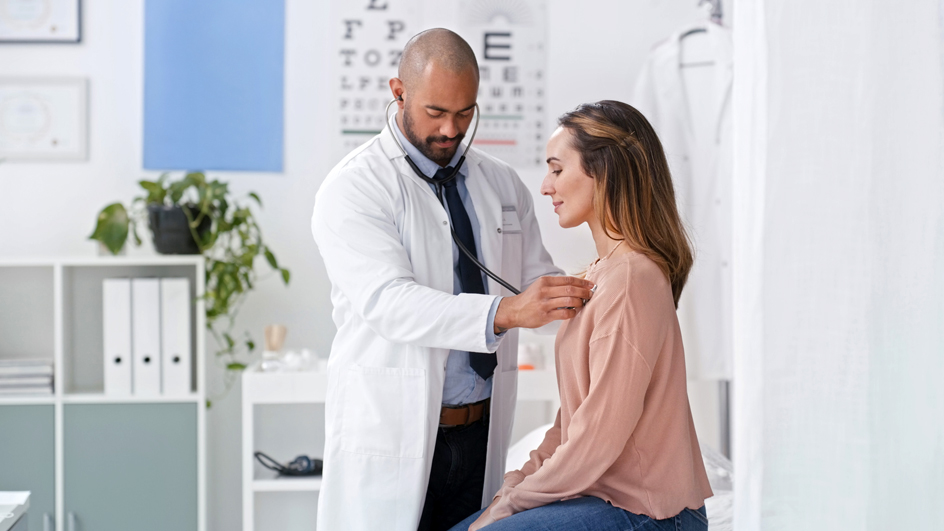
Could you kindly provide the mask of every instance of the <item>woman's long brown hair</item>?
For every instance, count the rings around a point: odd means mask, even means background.
[[[560,117],[558,123],[573,134],[573,147],[580,153],[583,171],[595,180],[594,208],[606,233],[616,239],[622,239],[632,249],[645,255],[658,265],[670,282],[676,307],[693,263],[692,251],[678,211],[671,176],[661,143],[648,121],[638,110],[622,102],[606,100],[582,105]]]

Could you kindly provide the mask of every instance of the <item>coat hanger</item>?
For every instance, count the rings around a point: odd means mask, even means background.
[[[711,6],[710,15],[711,22],[721,25],[722,19],[722,9],[721,0],[699,0],[699,7],[709,4]],[[682,63],[678,64],[680,68],[700,67],[715,65],[715,61],[702,61],[700,62]],[[705,28],[693,28],[680,35],[679,40],[682,41],[687,37],[696,34],[708,32]]]
[[[721,25],[723,20],[722,0],[699,0],[698,6],[700,7],[708,3],[711,7],[710,14],[710,20],[716,24]]]

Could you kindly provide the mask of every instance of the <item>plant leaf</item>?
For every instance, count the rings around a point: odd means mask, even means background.
[[[247,347],[250,352],[254,350],[255,349],[255,345],[254,341],[250,340],[248,340],[247,339],[246,344]]]
[[[246,369],[246,365],[242,363],[237,362],[227,363],[226,368],[227,370],[240,371],[244,370]]]
[[[146,204],[163,204],[167,193],[167,191],[163,186],[160,181],[156,182],[143,180],[138,182],[140,186],[147,191],[147,196],[145,199]]]
[[[253,266],[255,254],[250,250],[245,251],[239,258],[240,263],[244,266],[251,269]]]
[[[290,274],[289,270],[283,268],[279,271],[281,271],[281,275],[285,284],[288,285],[290,280]]]
[[[168,192],[170,196],[171,201],[173,205],[179,204],[182,197],[185,191],[190,185],[190,183],[183,181],[178,181],[170,184],[168,188]]]
[[[131,231],[136,245],[139,246],[143,243],[137,232],[137,224],[134,219],[130,219]]]
[[[255,200],[260,207],[262,207],[262,203],[260,197],[254,192],[249,192],[248,195]]]
[[[129,219],[127,211],[122,203],[114,203],[107,206],[99,213],[95,230],[89,239],[97,240],[103,243],[109,250],[113,254],[118,254],[125,243],[127,239],[129,226]]]
[[[190,171],[185,175],[184,180],[191,184],[196,185],[201,185],[206,184],[205,174],[201,171]]]
[[[277,261],[274,255],[267,246],[265,247],[264,252],[265,257],[269,264],[273,269],[279,269]]]

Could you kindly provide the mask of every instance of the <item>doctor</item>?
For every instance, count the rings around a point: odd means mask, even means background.
[[[423,174],[440,179],[451,174],[465,149],[461,142],[474,117],[479,79],[475,55],[465,41],[449,30],[433,29],[416,35],[404,48],[397,78],[389,80],[398,109],[388,128],[343,159],[326,178],[317,195],[311,227],[332,283],[333,318],[338,328],[330,356],[326,412],[325,467],[318,511],[319,531],[388,529],[405,531],[446,529],[488,504],[501,485],[514,414],[517,370],[517,327],[537,328],[555,320],[572,318],[590,295],[591,282],[560,275],[542,244],[530,193],[508,165],[471,148],[454,182],[444,187],[444,206],[437,199],[434,187],[414,174],[398,142]],[[450,228],[481,262],[523,292],[516,297],[480,272],[451,240]]]

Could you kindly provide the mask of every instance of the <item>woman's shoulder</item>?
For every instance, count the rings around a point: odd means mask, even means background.
[[[671,287],[666,276],[658,265],[644,254],[634,251],[630,251],[611,257],[605,267],[599,268],[599,275],[591,280],[598,283],[602,292],[615,299],[624,299],[636,296],[652,296],[661,297],[667,295],[671,298]]]
[[[621,329],[625,332],[627,328],[636,329],[641,326],[649,330],[661,330],[666,319],[675,317],[675,308],[670,285],[665,275],[656,263],[641,253],[631,251],[611,258],[605,268],[600,268],[597,275],[589,279],[596,283],[598,287],[590,304],[598,303],[596,334],[613,333]]]

